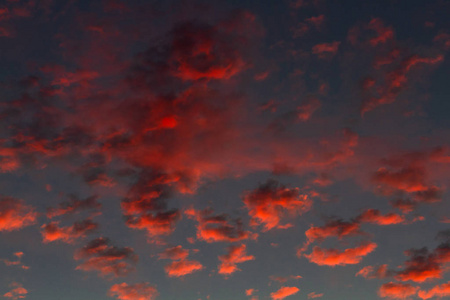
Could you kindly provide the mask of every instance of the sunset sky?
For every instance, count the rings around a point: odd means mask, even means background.
[[[209,0],[0,0],[0,300],[303,300],[450,299],[450,0]]]

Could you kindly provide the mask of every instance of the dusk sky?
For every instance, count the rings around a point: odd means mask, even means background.
[[[450,0],[159,0],[0,0],[0,300],[303,300],[450,299]]]

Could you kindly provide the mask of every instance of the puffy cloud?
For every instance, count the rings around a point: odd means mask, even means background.
[[[219,257],[220,262],[218,273],[224,275],[230,275],[235,272],[241,270],[235,265],[237,264],[256,259],[253,255],[247,255],[246,251],[246,247],[245,243],[240,245],[233,245],[228,248],[228,253]]]
[[[189,254],[189,250],[185,249],[183,249],[181,245],[179,245],[177,246],[165,249],[162,253],[159,254],[159,258],[162,259],[181,260],[185,259],[187,258]]]
[[[240,219],[236,219],[233,225],[226,214],[222,214],[214,215],[212,209],[206,209],[199,211],[192,209],[188,209],[184,212],[190,218],[196,219],[198,223],[197,228],[197,239],[210,243],[215,242],[236,242],[257,237],[257,235],[243,229],[243,225]]]
[[[322,241],[326,238],[331,237],[337,237],[340,239],[346,236],[352,236],[362,234],[360,230],[360,224],[354,221],[348,222],[338,219],[336,220],[331,220],[327,222],[324,226],[320,227],[316,227],[312,226],[305,232],[306,237],[307,237],[309,242]]]
[[[181,245],[165,249],[159,256],[160,259],[170,259],[174,261],[164,267],[164,268],[169,277],[179,277],[184,276],[203,269],[203,265],[199,262],[194,260],[188,260],[187,258],[189,254],[189,250],[183,249]]]
[[[323,249],[319,247],[315,246],[310,254],[303,255],[310,261],[319,265],[336,266],[351,264],[357,264],[361,261],[363,257],[374,251],[378,244],[371,242],[366,242],[354,248],[349,248],[342,251],[335,249]]]
[[[405,263],[405,268],[397,273],[395,277],[397,280],[404,281],[410,281],[419,282],[419,283],[436,279],[442,278],[442,274],[449,270],[446,266],[450,261],[450,244],[445,242],[444,242],[433,251],[430,252],[427,248],[417,249],[412,249],[405,252],[410,258]]]
[[[300,291],[297,287],[284,287],[284,286],[275,292],[271,293],[271,298],[274,300],[280,300],[297,293]]]
[[[101,237],[90,241],[87,245],[82,248],[77,250],[74,255],[74,260],[84,260],[84,262],[75,269],[86,271],[96,271],[103,277],[108,277],[112,278],[126,275],[130,272],[134,270],[134,266],[132,264],[136,262],[138,258],[133,249],[128,247],[120,248],[109,245],[109,240],[105,238]]]
[[[13,300],[22,299],[26,298],[26,296],[28,293],[28,292],[22,285],[22,284],[14,282],[9,286],[13,289],[3,295],[3,297]]]
[[[18,230],[24,227],[29,226],[36,223],[37,213],[33,207],[25,204],[23,200],[5,196],[0,196],[0,231],[9,231]]]
[[[380,288],[378,292],[379,296],[384,298],[395,299],[407,299],[412,296],[416,295],[417,292],[419,288],[408,284],[389,282],[390,283],[383,284]]]
[[[385,215],[382,215],[380,211],[375,209],[368,209],[356,218],[361,222],[363,222],[374,223],[380,225],[386,225],[397,224],[405,222],[405,217],[395,213],[389,213]]]
[[[204,268],[202,264],[200,262],[192,260],[188,260],[184,259],[185,260],[175,261],[165,266],[164,268],[169,277],[179,277],[184,276],[203,269]]]
[[[268,180],[267,182],[261,185],[255,190],[247,192],[244,196],[244,202],[255,225],[263,225],[265,231],[282,227],[280,223],[285,214],[287,213],[291,215],[299,215],[309,210],[312,206],[312,202],[307,195],[301,194],[299,188],[288,188],[273,180]]]
[[[53,208],[47,208],[47,217],[52,218],[68,214],[72,214],[77,213],[83,210],[93,209],[97,210],[101,209],[102,205],[98,201],[98,196],[96,195],[88,197],[85,199],[79,199],[74,195],[69,195],[69,201],[64,202],[60,203],[57,207]]]
[[[108,294],[112,297],[115,297],[120,300],[151,300],[156,299],[159,293],[155,287],[150,285],[150,284],[146,282],[144,283],[128,284],[126,283],[116,284],[111,287]]]
[[[75,222],[72,226],[63,227],[59,227],[59,222],[50,222],[49,224],[45,224],[41,227],[42,229],[41,233],[43,237],[43,242],[45,243],[52,242],[60,240],[67,243],[73,243],[76,239],[84,237],[89,233],[98,228],[98,224],[88,219],[79,222]]]
[[[419,298],[424,299],[429,299],[435,297],[439,298],[450,297],[450,282],[448,282],[443,284],[435,286],[431,289],[427,291],[419,290],[418,295]]]

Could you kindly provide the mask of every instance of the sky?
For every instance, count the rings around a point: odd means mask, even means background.
[[[385,0],[371,1],[303,0],[166,0],[0,0],[0,235],[0,299],[59,300],[97,299],[140,300],[247,300],[450,299],[450,84],[450,0]]]

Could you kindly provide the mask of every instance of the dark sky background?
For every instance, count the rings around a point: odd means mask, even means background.
[[[450,299],[450,208],[448,191],[450,175],[450,71],[450,0],[413,1],[399,0],[360,1],[306,0],[249,1],[162,1],[0,0],[0,299],[63,300],[95,299],[144,300],[184,300],[381,299]]]

